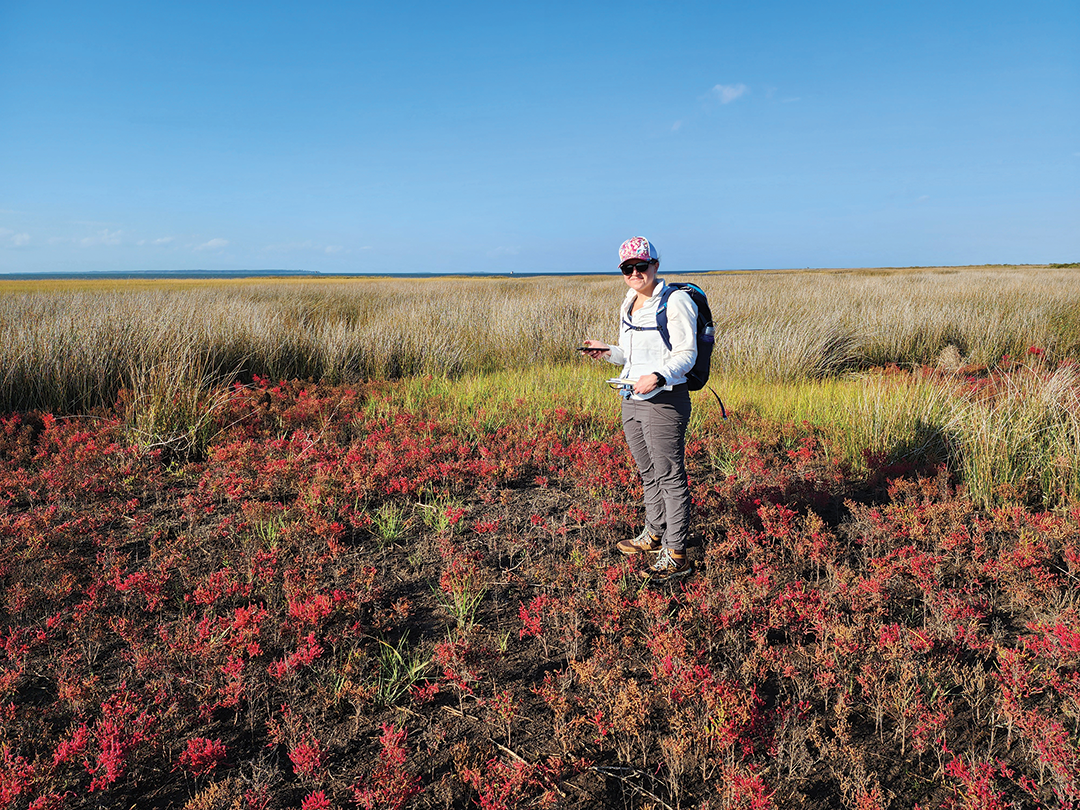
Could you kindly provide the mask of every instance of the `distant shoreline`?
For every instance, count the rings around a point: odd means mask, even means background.
[[[594,276],[606,276],[612,274],[605,271],[556,273],[534,272],[469,273],[461,272],[431,273],[326,273],[314,271],[267,270],[210,271],[203,270],[185,270],[181,271],[98,271],[76,272],[28,272],[0,273],[0,281],[8,280],[192,280],[280,278],[327,279],[386,278],[430,279],[443,278],[512,278]],[[758,272],[757,269],[745,270],[666,270],[666,275],[685,274],[705,274],[731,272]]]
[[[0,272],[0,281],[14,280],[171,280],[287,278],[334,279],[375,278],[429,279],[442,278],[517,278],[603,276],[611,275],[610,271],[553,272],[504,272],[478,273],[456,272],[434,273],[393,273],[387,272],[365,273],[328,273],[316,271],[271,269],[229,270],[221,271],[195,269],[170,271],[116,271]],[[897,267],[817,268],[736,268],[730,269],[664,270],[663,275],[700,275],[746,273],[896,271],[978,269],[1016,267],[1042,267],[1058,269],[1080,267],[1080,263],[1034,263],[1030,264],[985,264],[952,266],[940,265]]]

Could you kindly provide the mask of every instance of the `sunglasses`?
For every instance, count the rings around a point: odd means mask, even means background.
[[[651,262],[639,262],[634,264],[622,265],[619,267],[624,276],[629,276],[636,271],[643,275],[646,273]]]

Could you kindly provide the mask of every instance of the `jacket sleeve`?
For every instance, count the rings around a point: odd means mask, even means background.
[[[666,353],[663,367],[658,369],[668,380],[684,378],[697,361],[697,347],[696,326],[698,313],[696,305],[688,293],[678,290],[670,294],[667,307],[668,319],[668,330],[672,349]]]

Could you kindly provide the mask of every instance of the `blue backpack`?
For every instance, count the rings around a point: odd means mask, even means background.
[[[667,349],[671,351],[671,343],[668,325],[668,300],[673,292],[682,291],[687,292],[697,307],[697,319],[695,331],[697,346],[697,358],[694,365],[687,374],[687,382],[689,390],[699,390],[705,387],[710,375],[712,354],[714,346],[714,328],[711,312],[706,294],[700,287],[692,283],[673,283],[665,285],[656,312],[656,327],[641,327],[635,326],[624,318],[623,324],[634,331],[658,331]]]

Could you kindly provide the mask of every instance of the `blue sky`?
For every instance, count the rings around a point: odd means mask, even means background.
[[[48,271],[288,268],[334,272],[590,272],[614,269],[618,242],[638,233],[654,239],[671,270],[1080,261],[1080,11],[1077,0],[1001,2],[514,3],[50,2],[46,0],[0,0],[0,271]]]

